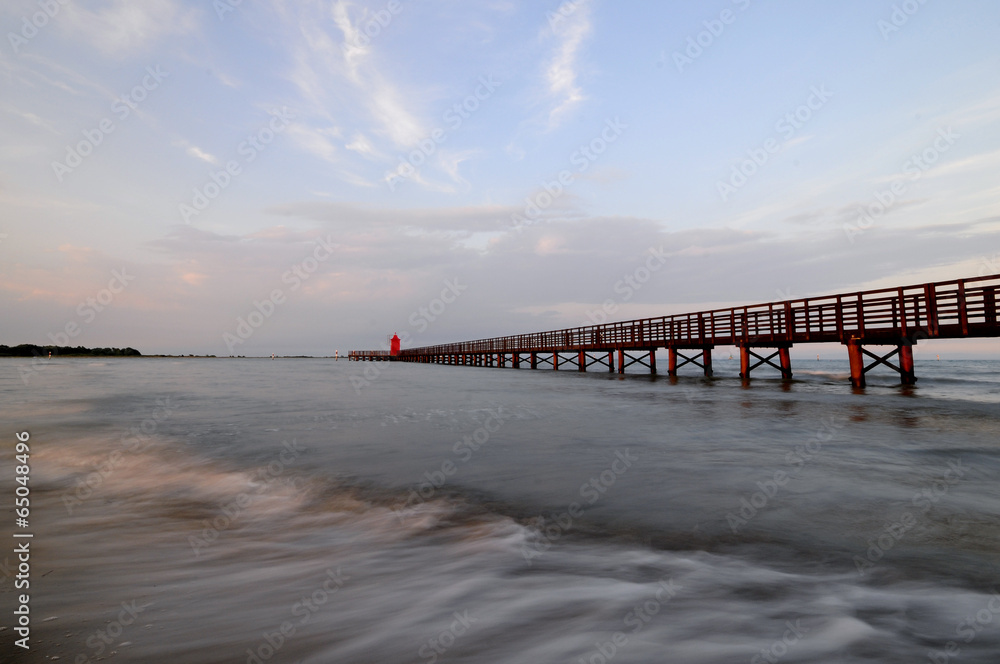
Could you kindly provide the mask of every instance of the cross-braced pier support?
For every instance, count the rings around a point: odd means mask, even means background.
[[[584,351],[580,351],[580,370],[585,371],[592,365],[597,364],[607,367],[609,372],[614,372],[615,368],[614,353],[612,349],[605,351],[598,351],[594,352]]]
[[[677,370],[687,364],[692,364],[703,369],[704,375],[711,378],[713,374],[711,350],[715,347],[711,346],[701,346],[690,348],[682,348],[671,346],[668,349],[668,375],[673,377],[677,375]],[[680,352],[682,350],[689,351],[700,351],[701,360],[699,362],[697,354],[689,357]],[[678,363],[678,359],[684,360]]]
[[[881,356],[871,352],[865,348],[862,339],[851,339],[847,344],[850,363],[852,385],[856,388],[866,388],[865,374],[879,364],[887,366],[900,374],[901,384],[906,385],[913,385],[916,381],[912,348],[913,342],[909,340],[900,343],[892,350],[886,354]],[[888,360],[894,356],[898,356],[898,366]],[[866,365],[865,360],[866,356],[875,360],[870,364]],[[889,345],[884,343],[871,345]]]
[[[780,371],[783,379],[788,380],[792,379],[792,373],[790,359],[790,345],[773,346],[763,347],[770,349],[774,347],[775,351],[766,356],[756,353],[752,348],[762,348],[762,346],[752,346],[748,344],[739,345],[741,367],[740,372],[740,377],[745,380],[749,380],[751,372],[762,365],[766,364]],[[779,359],[779,364],[775,364],[774,358]]]
[[[647,367],[654,376],[657,372],[655,354],[655,348],[647,349],[635,349],[640,355],[633,355],[624,349],[618,349],[618,374],[624,374],[627,367],[636,364]],[[645,359],[642,358],[645,354]]]

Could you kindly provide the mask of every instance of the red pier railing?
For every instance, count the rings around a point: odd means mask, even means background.
[[[521,355],[528,354],[533,369],[543,362],[558,368],[561,360],[583,371],[596,362],[614,371],[614,352],[618,354],[618,371],[636,362],[656,373],[654,350],[665,347],[670,353],[670,374],[689,362],[702,367],[711,376],[711,349],[718,345],[732,345],[741,348],[741,375],[748,379],[751,370],[766,362],[791,378],[788,348],[797,343],[839,342],[848,345],[854,384],[864,386],[864,373],[877,364],[885,364],[899,371],[904,383],[913,382],[912,345],[923,339],[1000,336],[997,320],[997,300],[1000,293],[1000,274],[973,278],[800,299],[477,340],[402,350],[394,360],[489,366],[520,366]],[[387,351],[351,351],[350,359],[390,359]],[[863,347],[874,345],[893,346],[897,349],[880,358]],[[771,348],[777,351],[765,358],[752,351],[756,348]],[[701,362],[680,352],[686,350],[701,350]],[[875,358],[875,364],[865,367],[864,356]],[[899,367],[887,361],[898,353]],[[632,356],[637,352],[645,354],[645,359]],[[779,356],[780,366],[770,360]]]

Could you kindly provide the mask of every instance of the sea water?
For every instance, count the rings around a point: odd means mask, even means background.
[[[0,658],[14,662],[344,662],[546,662],[589,663],[929,662],[996,663],[1000,651],[1000,361],[918,361],[918,386],[902,388],[893,374],[873,374],[865,391],[850,388],[845,361],[796,361],[793,382],[759,369],[749,387],[736,378],[736,362],[716,361],[716,378],[518,370],[305,359],[50,359],[0,363],[0,483],[9,534],[15,533],[15,435],[30,434],[30,589],[17,589],[16,538],[0,549],[3,611]],[[30,651],[15,646],[15,608],[22,593],[30,593]]]

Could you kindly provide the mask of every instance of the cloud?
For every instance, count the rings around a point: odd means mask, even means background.
[[[212,164],[218,164],[218,159],[212,155],[205,152],[196,146],[192,145],[187,148],[186,153],[196,158]]]
[[[402,90],[385,72],[392,71],[390,44],[383,32],[384,15],[378,23],[372,11],[356,4],[339,1],[332,3],[276,3],[274,7],[280,22],[289,35],[285,41],[289,46],[287,79],[299,93],[300,100],[292,104],[301,111],[296,126],[289,129],[289,136],[301,149],[336,167],[335,173],[347,184],[365,188],[376,187],[386,171],[395,168],[396,153],[410,148],[429,133],[411,109],[417,106],[414,93]],[[415,184],[436,188],[418,176],[408,179]],[[370,25],[379,27],[379,34],[371,35]],[[359,158],[369,163],[359,168]],[[374,167],[379,173],[364,170]]]
[[[925,178],[937,178],[961,173],[978,172],[996,172],[1000,167],[1000,149],[991,152],[983,153],[935,166],[923,174]]]
[[[355,136],[351,143],[345,145],[346,149],[354,151],[363,156],[371,158],[380,156],[368,140],[362,133],[358,132]]]
[[[137,51],[150,49],[161,39],[170,35],[190,33],[198,27],[199,13],[195,10],[181,8],[179,3],[172,0],[144,0],[138,3],[131,0],[111,0],[98,9],[91,10],[78,3],[69,3],[64,6],[65,18],[59,21],[59,25],[72,34],[81,38],[107,56],[125,57]]]
[[[619,303],[616,320],[771,301],[781,292],[793,297],[815,296],[886,285],[975,276],[995,254],[983,255],[983,247],[1000,247],[1000,231],[993,216],[969,224],[927,226],[914,229],[874,229],[851,245],[840,230],[822,228],[794,239],[766,233],[725,228],[670,231],[654,220],[630,217],[588,217],[527,227],[520,233],[495,227],[510,211],[502,206],[477,206],[403,211],[337,203],[312,202],[281,206],[270,213],[296,219],[294,224],[277,223],[252,233],[222,234],[181,225],[148,245],[158,259],[135,265],[86,247],[64,245],[40,262],[0,265],[0,306],[17,306],[21,312],[45,304],[47,313],[10,331],[36,342],[74,317],[74,306],[106,285],[111,270],[125,267],[136,274],[135,283],[86,334],[99,345],[133,345],[145,352],[198,345],[202,352],[225,353],[221,335],[277,288],[288,298],[273,322],[268,322],[240,353],[269,353],[279,338],[300,349],[367,347],[388,332],[409,330],[419,345],[580,325],[607,299]],[[422,335],[408,325],[408,316],[440,293],[445,279],[460,281],[466,293]],[[666,257],[663,266],[626,301],[616,284],[645,264],[652,250]],[[312,256],[319,240],[332,245],[332,251],[295,290],[287,272]],[[484,248],[467,246],[477,237],[493,238]],[[114,330],[128,330],[129,339]],[[303,219],[315,224],[303,229]]]
[[[338,148],[333,139],[340,139],[340,130],[334,127],[316,128],[307,126],[301,121],[290,126],[286,131],[289,137],[302,149],[325,161],[332,163],[338,163]]]
[[[871,204],[871,200],[857,201],[833,208],[828,207],[809,210],[784,217],[780,221],[784,223],[806,226],[818,226],[822,225],[840,228],[845,224],[855,224],[861,215],[861,211],[865,210]],[[932,200],[927,198],[916,198],[918,199],[896,200],[888,210],[888,214],[907,208],[922,205]]]
[[[323,19],[305,10],[294,16],[286,14],[286,19],[299,34],[291,80],[318,110],[327,111],[334,100],[328,91],[331,87],[331,77],[351,83],[357,92],[349,101],[359,103],[366,107],[376,125],[378,133],[389,138],[398,147],[410,147],[427,134],[424,128],[407,109],[400,91],[384,76],[376,65],[373,55],[377,39],[364,34],[361,26],[370,24],[373,20],[365,8],[354,21],[350,14],[348,2],[339,1],[332,6],[331,13],[335,26],[343,35],[339,43],[322,28]]]
[[[438,162],[441,168],[452,178],[453,182],[467,187],[471,184],[459,173],[459,165],[477,155],[477,150],[454,151],[438,150]]]
[[[555,127],[560,123],[565,115],[586,98],[578,84],[577,59],[584,43],[592,31],[589,0],[576,0],[562,4],[559,11],[549,14],[549,21],[552,34],[557,42],[552,55],[546,66],[545,77],[550,96],[554,98],[555,106],[549,111],[549,127]]]
[[[319,201],[286,204],[272,207],[266,211],[272,214],[316,221],[338,228],[366,229],[375,228],[396,229],[407,228],[427,232],[459,231],[464,232],[503,230],[510,227],[509,215],[519,210],[514,206],[489,205],[477,206],[398,209]]]
[[[4,103],[0,108],[7,113],[15,116],[32,125],[58,135],[59,133],[52,125],[44,120],[34,113],[27,111],[23,111],[8,103]]]

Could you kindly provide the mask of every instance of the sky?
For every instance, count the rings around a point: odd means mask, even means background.
[[[409,347],[745,304],[1000,273],[1000,4],[989,0],[686,1],[584,0],[301,0],[4,0],[0,16],[0,343],[135,347],[145,354],[324,355],[380,347],[397,332]],[[936,352],[1000,357],[998,340],[924,342]]]

